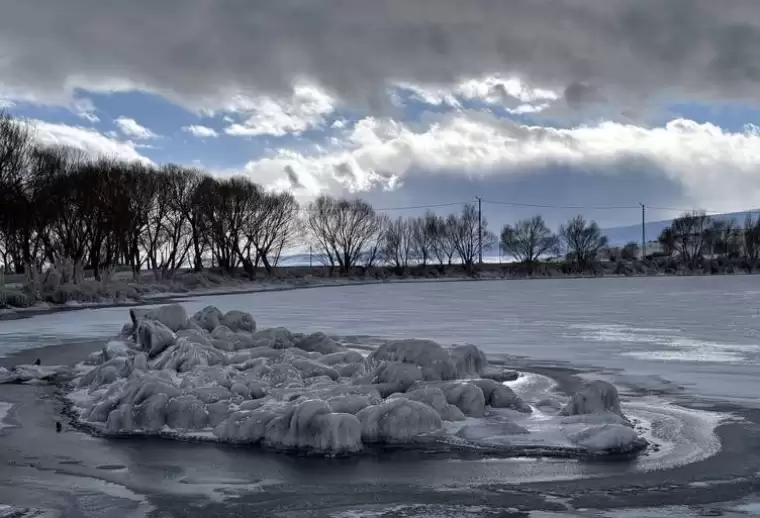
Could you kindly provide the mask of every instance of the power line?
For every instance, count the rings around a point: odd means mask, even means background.
[[[735,211],[715,210],[708,209],[704,208],[685,208],[663,207],[653,206],[647,205],[648,209],[665,211],[680,212],[684,213],[688,212],[703,211],[706,213],[720,214],[735,213],[754,213],[758,211],[758,209],[751,209]]]
[[[528,203],[510,202],[489,200],[483,199],[482,201],[485,203],[508,206],[538,208],[551,208],[562,209],[585,210],[617,210],[640,209],[640,205],[620,206],[593,206],[571,205],[532,204]]]
[[[469,203],[474,203],[471,201],[462,201],[460,202],[456,202],[435,204],[431,204],[408,206],[377,208],[373,208],[375,212],[398,211],[431,208],[435,208],[465,205]],[[317,212],[319,211],[308,207],[302,207],[298,210],[306,212]]]
[[[519,202],[490,200],[482,198],[476,196],[474,200],[470,200],[435,204],[426,204],[403,206],[373,208],[377,212],[386,212],[448,207],[461,206],[477,203],[479,199],[481,203],[504,206],[532,208],[555,209],[578,210],[641,210],[641,203],[634,205],[574,205],[552,204],[528,203]],[[678,212],[683,213],[699,211],[716,214],[725,213],[725,211],[711,210],[704,208],[683,208],[654,206],[646,204],[646,208],[650,210]],[[758,209],[750,209],[741,211],[731,211],[735,213],[753,213],[758,212]],[[308,207],[301,207],[297,210],[305,212],[315,212],[315,210]]]

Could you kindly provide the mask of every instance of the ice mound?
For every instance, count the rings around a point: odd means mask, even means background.
[[[408,443],[421,440],[428,436],[442,433],[441,422],[441,416],[431,407],[423,403],[400,397],[385,401],[380,404],[369,406],[361,410],[356,416],[361,423],[361,439],[367,443],[385,443],[389,444],[400,443]]]
[[[573,397],[562,415],[547,416],[535,410],[504,384],[482,376],[492,371],[484,352],[472,345],[445,348],[429,340],[398,340],[385,343],[366,357],[323,333],[304,335],[282,328],[258,329],[252,315],[238,311],[223,313],[210,305],[189,318],[181,306],[174,304],[149,310],[130,310],[131,323],[120,339],[111,341],[77,368],[69,398],[81,422],[107,436],[143,434],[264,446],[269,448],[323,455],[356,454],[368,445],[433,445],[487,446],[505,449],[548,441],[556,447],[599,453],[638,448],[641,442],[622,415],[615,388],[602,383],[590,384]],[[24,366],[11,371],[0,370],[0,381],[33,380],[58,375],[56,368]],[[532,431],[547,429],[543,436]]]
[[[562,409],[561,414],[569,416],[574,415],[579,415],[609,413],[617,414],[622,416],[622,411],[620,405],[619,396],[616,388],[611,384],[605,381],[596,380],[588,383],[572,397],[568,404]]]
[[[450,380],[458,378],[456,365],[450,354],[441,346],[435,342],[428,340],[410,339],[390,342],[382,345],[368,356],[370,361],[394,361],[412,364],[417,366],[421,369],[424,379],[429,381],[440,380]]]
[[[24,384],[44,383],[55,380],[61,376],[66,374],[69,370],[64,366],[50,366],[28,365],[18,365],[11,369],[0,367],[0,384],[26,383]]]

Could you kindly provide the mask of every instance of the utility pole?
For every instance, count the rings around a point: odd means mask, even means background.
[[[309,268],[312,268],[312,245],[309,245]]]
[[[642,225],[641,229],[642,233],[642,261],[646,261],[646,235],[645,226],[646,222],[645,211],[645,205],[642,203],[640,203],[641,207]]]
[[[479,263],[482,267],[483,262],[482,247],[482,199],[479,197],[475,197],[478,201],[478,237],[479,259]]]

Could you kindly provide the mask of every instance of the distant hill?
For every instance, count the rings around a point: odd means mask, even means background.
[[[634,241],[638,243],[641,241],[641,224],[632,225],[603,229],[602,231],[608,238],[611,246],[622,246],[629,242]],[[661,232],[672,224],[672,219],[667,220],[663,220],[647,222],[645,226],[646,232],[646,241],[655,241]],[[714,220],[724,221],[728,221],[732,219],[739,225],[743,224],[748,212],[752,212],[756,214],[760,214],[760,209],[757,210],[711,215]]]

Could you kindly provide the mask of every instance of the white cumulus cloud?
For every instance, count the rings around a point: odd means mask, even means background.
[[[150,163],[149,159],[140,154],[133,143],[120,141],[102,134],[92,129],[82,127],[51,123],[39,120],[28,121],[32,127],[35,138],[44,146],[65,146],[79,149],[94,157],[104,156],[123,160]]]
[[[128,137],[138,139],[151,139],[158,138],[158,135],[149,129],[141,125],[134,119],[126,117],[119,117],[113,121],[123,134]]]
[[[200,125],[190,125],[182,128],[182,132],[183,131],[197,137],[202,138],[215,138],[219,136],[218,132],[212,128],[206,126]]]
[[[282,149],[273,156],[250,162],[245,169],[258,181],[282,187],[287,185],[286,166],[296,172],[304,188],[314,193],[340,187],[356,191],[365,191],[376,187],[391,188],[400,184],[410,174],[446,174],[484,177],[525,175],[559,166],[599,175],[632,174],[630,164],[641,164],[642,174],[654,171],[680,186],[685,196],[701,206],[716,210],[735,210],[757,205],[760,193],[760,132],[750,127],[740,132],[727,132],[712,124],[678,119],[656,128],[608,122],[565,129],[521,125],[478,112],[462,111],[434,118],[427,127],[419,128],[388,119],[367,118],[359,121],[345,139],[331,148],[311,155]]]
[[[231,108],[236,109],[246,114],[247,118],[241,123],[234,123],[227,127],[225,131],[228,135],[243,136],[254,136],[265,135],[280,136],[290,133],[299,134],[306,130],[320,126],[325,122],[326,117],[335,110],[336,100],[317,86],[308,84],[295,84],[291,97],[283,97],[259,96],[251,98],[239,97]]]

